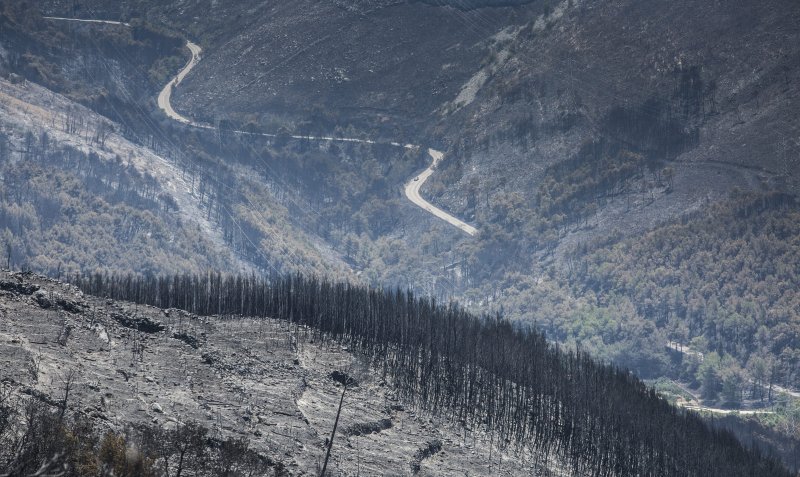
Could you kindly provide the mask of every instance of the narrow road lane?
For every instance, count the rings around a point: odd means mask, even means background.
[[[431,165],[420,174],[409,181],[405,187],[405,195],[410,201],[424,210],[460,229],[473,237],[477,232],[476,228],[462,221],[442,210],[436,207],[421,197],[419,190],[425,182],[433,173],[436,167],[443,157],[443,153],[433,149],[428,149],[428,152],[432,159]]]
[[[436,167],[443,157],[443,153],[433,149],[427,149],[432,160],[431,165],[420,174],[411,179],[405,186],[405,195],[413,203],[427,212],[472,236],[477,233],[477,229],[431,204],[421,197],[419,190],[425,182],[433,173]],[[212,125],[200,123],[192,120],[175,111],[171,104],[171,96],[173,91],[200,61],[202,50],[200,46],[187,40],[187,47],[191,53],[191,58],[178,75],[163,88],[158,97],[158,106],[167,116],[174,120],[189,126],[205,129],[215,129]],[[365,139],[338,137],[291,135],[290,138],[306,140],[347,142],[369,144],[382,144],[381,142]],[[416,149],[420,146],[395,142],[384,143],[386,144],[407,149]],[[255,133],[238,130],[234,133],[245,134],[253,134],[265,137],[276,137],[276,134],[264,133]]]
[[[436,167],[443,157],[443,153],[433,149],[427,149],[432,160],[431,165],[421,173],[410,180],[405,186],[405,195],[413,203],[427,212],[472,236],[478,232],[476,228],[436,207],[420,196],[420,189],[425,182],[433,173]],[[181,70],[160,92],[157,99],[158,107],[170,118],[176,121],[189,126],[204,129],[214,129],[213,125],[200,123],[184,116],[175,111],[171,103],[172,92],[185,78],[199,62],[201,58],[202,49],[199,45],[187,40],[186,45],[191,54],[191,58]],[[396,142],[383,143],[376,141],[365,139],[338,137],[291,135],[290,138],[305,140],[347,142],[369,144],[386,144],[407,149],[417,149],[421,146]],[[129,23],[107,20],[82,19],[59,17],[43,17],[50,20],[114,25],[130,27]],[[238,130],[234,133],[245,134],[253,134],[265,137],[276,137],[276,134],[264,133],[255,133]]]
[[[173,89],[178,86],[193,68],[200,62],[202,50],[200,46],[188,40],[186,45],[191,53],[191,58],[181,71],[177,75],[174,79],[165,85],[159,94],[157,100],[158,106],[170,118],[181,123],[195,127],[206,129],[212,129],[212,126],[198,123],[187,118],[181,115],[174,110],[171,104],[171,97]]]

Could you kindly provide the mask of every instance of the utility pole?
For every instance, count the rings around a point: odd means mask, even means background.
[[[325,475],[331,451],[341,412],[349,378],[347,378],[343,385],[343,389],[334,424],[330,439],[329,440],[325,458],[322,469],[320,473],[320,477],[324,477]]]

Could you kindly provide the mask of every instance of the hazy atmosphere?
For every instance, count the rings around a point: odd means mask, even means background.
[[[800,3],[794,0],[729,1],[553,0],[0,0],[0,477],[401,476],[800,476]]]

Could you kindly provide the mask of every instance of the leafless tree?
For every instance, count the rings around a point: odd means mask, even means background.
[[[60,410],[59,419],[63,420],[68,407],[70,394],[73,390],[77,379],[78,374],[75,369],[71,369],[61,378],[62,386],[62,397],[60,403]]]
[[[97,123],[94,135],[92,139],[93,141],[102,147],[105,147],[105,144],[108,138],[113,131],[110,125],[105,121],[102,120]]]

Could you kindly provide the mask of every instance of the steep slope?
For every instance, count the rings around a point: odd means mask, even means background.
[[[537,190],[546,166],[579,155],[587,142],[613,142],[643,154],[659,170],[666,160],[675,172],[675,187],[696,177],[716,176],[712,163],[725,175],[742,176],[737,180],[710,181],[704,189],[717,198],[736,185],[752,190],[762,187],[761,179],[772,187],[796,187],[798,146],[796,142],[798,57],[796,24],[800,13],[795,2],[742,2],[715,4],[685,1],[649,8],[634,2],[564,3],[561,15],[527,25],[498,48],[499,68],[478,92],[475,101],[444,122],[464,159],[457,167],[469,172],[475,165],[484,175],[479,189],[492,190],[496,184],[508,183],[513,190]],[[692,198],[684,193],[649,208],[651,215],[663,217],[692,206]],[[643,217],[628,218],[618,212],[609,221],[625,230],[640,230]],[[465,191],[472,175],[454,172],[461,185],[446,190]]]
[[[337,399],[344,399],[329,469],[343,473],[450,475],[464,472],[497,475],[640,475],[791,475],[777,464],[745,450],[728,434],[711,431],[695,416],[676,411],[628,373],[549,346],[540,335],[516,331],[500,320],[477,320],[456,309],[437,307],[430,300],[294,276],[264,281],[254,277],[180,276],[146,279],[93,276],[81,279],[82,288],[107,296],[136,295],[140,300],[189,305],[198,310],[218,310],[219,315],[200,317],[185,312],[86,296],[71,286],[27,274],[1,272],[0,297],[4,319],[0,326],[0,360],[4,361],[2,407],[13,419],[26,402],[41,402],[34,417],[55,414],[96,430],[118,436],[127,428],[132,444],[142,435],[139,450],[169,468],[171,456],[192,443],[168,451],[144,437],[154,428],[164,427],[166,437],[205,426],[201,439],[213,458],[185,463],[204,475],[227,464],[233,467],[248,449],[280,476],[316,473],[327,444],[324,440],[338,413]],[[492,347],[477,357],[462,353],[468,345],[450,338],[459,334]],[[531,357],[539,366],[507,366],[515,354]],[[14,440],[16,433],[0,421],[0,439]],[[238,439],[240,451],[232,456],[217,448],[229,448]],[[274,320],[262,316],[270,309],[289,320]],[[2,451],[15,460],[15,446],[1,446]],[[400,336],[391,329],[403,329],[408,322],[408,333]],[[430,334],[416,330],[414,324],[430,329]],[[509,419],[521,412],[530,418]]]
[[[0,79],[0,125],[3,137],[3,220],[8,260],[18,266],[54,273],[71,274],[81,270],[133,270],[145,273],[157,273],[169,270],[218,268],[246,270],[251,267],[231,257],[221,233],[208,221],[197,200],[191,198],[191,186],[176,165],[120,136],[116,125],[59,95],[30,83],[13,84]]]
[[[743,269],[762,238],[778,237],[790,250],[776,250],[770,261],[795,254],[797,232],[771,215],[796,210],[798,158],[799,11],[796,1],[701,2],[693,0],[647,5],[635,2],[302,2],[294,9],[268,2],[239,2],[234,6],[196,1],[169,2],[168,6],[142,0],[123,12],[116,3],[96,0],[76,14],[112,18],[140,17],[179,30],[203,45],[206,57],[175,95],[176,109],[220,128],[206,134],[205,145],[216,142],[227,162],[245,161],[259,176],[272,165],[311,205],[291,209],[371,283],[397,283],[443,297],[458,296],[473,308],[496,310],[545,327],[552,338],[577,343],[648,376],[670,375],[719,407],[722,374],[732,396],[755,406],[765,385],[754,385],[750,362],[780,363],[780,372],[770,374],[789,387],[797,386],[797,311],[791,296],[774,297],[773,285],[797,282],[796,267],[763,268],[757,280],[723,271],[704,277],[702,300],[694,299],[690,311],[680,294],[699,286],[694,273],[708,261],[727,262],[722,251],[734,251]],[[433,145],[446,155],[419,193],[482,231],[472,239],[442,228],[399,201],[405,179],[425,165],[420,156],[291,140],[297,134],[400,139]],[[697,363],[676,363],[667,342],[677,340],[718,356],[724,365],[704,367],[710,382],[702,384]],[[738,190],[750,192],[754,204],[787,195],[770,213],[737,212]],[[246,143],[229,132],[245,128],[279,134],[274,141]],[[617,258],[620,250],[632,250],[652,265],[641,285],[628,279],[640,276],[642,263]],[[720,307],[711,298],[746,289],[754,300]],[[699,245],[690,233],[667,243],[686,223],[695,223],[707,239]],[[46,1],[47,12],[66,14],[64,2]],[[758,229],[763,218],[779,224],[777,233]],[[721,210],[722,219],[706,229],[707,216]],[[655,286],[669,286],[672,294],[650,292]],[[779,346],[769,348],[770,337],[780,337]]]
[[[180,65],[182,41],[174,36],[140,24],[124,25],[111,23],[55,21],[44,17],[28,3],[3,1],[0,4],[0,20],[5,34],[0,39],[0,75],[16,74],[65,96],[139,133],[147,118],[143,117],[147,101],[156,90],[156,86],[167,80]]]
[[[187,79],[186,90],[177,96],[178,108],[211,121],[226,118],[254,120],[263,125],[284,124],[288,121],[299,121],[324,131],[329,127],[345,128],[352,123],[358,130],[384,132],[387,137],[406,137],[436,118],[432,114],[439,106],[457,95],[460,87],[475,71],[486,54],[482,25],[522,22],[530,13],[505,1],[493,8],[485,7],[496,2],[476,2],[478,10],[463,9],[464,2],[400,2],[385,0],[367,0],[323,2],[306,1],[290,6],[252,0],[231,5],[213,4],[209,6],[202,2],[172,2],[168,5],[141,0],[134,9],[121,10],[114,2],[86,1],[77,13],[62,1],[38,1],[44,12],[113,19],[135,15],[188,32],[190,40],[200,40],[207,53],[196,74]],[[203,23],[193,22],[202,15]],[[529,5],[535,12],[540,8],[535,5]]]
[[[345,348],[317,341],[308,333],[280,320],[199,317],[176,309],[166,310],[85,296],[75,288],[37,276],[0,272],[0,307],[3,317],[0,326],[0,378],[3,382],[0,409],[38,399],[58,409],[68,375],[71,379],[67,404],[67,417],[88,420],[100,435],[111,432],[133,436],[136,428],[162,427],[170,431],[196,421],[218,442],[233,438],[246,438],[247,446],[261,455],[277,475],[305,475],[318,473],[342,391],[340,376],[352,376],[358,383],[347,388],[329,468],[339,473],[378,475],[464,475],[521,475],[535,471],[530,456],[513,456],[510,449],[500,452],[485,434],[404,403],[382,377]],[[553,460],[551,469],[536,467],[546,475],[566,475]],[[0,442],[10,437],[0,422]],[[206,463],[206,475],[215,475],[212,463]],[[1,446],[0,457],[5,458],[10,447]]]
[[[250,170],[237,169],[235,164],[223,164],[204,146],[178,136],[150,115],[158,86],[169,81],[161,72],[177,73],[181,58],[170,57],[179,41],[138,24],[81,22],[47,19],[21,5],[1,2],[0,19],[8,33],[0,39],[0,46],[6,54],[0,56],[0,71],[10,79],[3,82],[5,115],[2,154],[9,168],[31,168],[31,159],[40,161],[32,194],[22,193],[36,210],[18,207],[24,183],[8,183],[9,193],[4,202],[12,209],[7,218],[6,245],[11,246],[14,264],[50,272],[101,269],[152,272],[211,268],[229,270],[260,269],[332,270],[344,274],[345,267],[335,253],[296,223],[286,206],[277,203],[272,185],[253,178]],[[71,198],[78,217],[58,215],[58,201],[67,210],[66,196],[58,196],[58,187],[50,191],[42,181],[60,179],[78,172]],[[142,210],[118,208],[112,214],[135,215],[116,219],[86,209],[100,189],[102,199],[113,206],[127,195],[125,204]],[[31,230],[40,227],[68,234],[45,234],[45,240],[32,246]],[[76,170],[66,171],[76,159],[80,165]],[[58,223],[52,217],[67,218],[71,223]],[[80,155],[88,155],[89,164],[81,163]],[[62,93],[39,87],[34,80]],[[152,257],[143,260],[148,248],[153,250]],[[165,257],[158,254],[165,249],[170,250]],[[175,58],[175,71],[168,69]]]
[[[216,117],[250,114],[267,121],[276,115],[304,119],[311,117],[312,127],[325,127],[329,124],[345,127],[353,123],[358,129],[397,132],[407,135],[424,125],[438,106],[456,93],[466,77],[464,72],[477,67],[482,55],[476,43],[482,39],[459,15],[476,16],[463,12],[456,15],[450,9],[403,2],[366,2],[348,9],[341,8],[334,3],[306,2],[291,8],[274,6],[258,12],[259,22],[225,43],[224,48],[209,51],[207,62],[187,84],[187,92],[177,97],[178,103]],[[222,79],[214,72],[236,64],[235,74]],[[506,18],[507,11],[492,12],[493,19]]]
[[[221,185],[199,175],[184,155],[173,155],[169,150],[159,155],[121,135],[123,127],[58,94],[24,80],[13,82],[0,79],[0,106],[4,113],[0,119],[4,180],[3,221],[8,260],[19,266],[55,274],[97,270],[157,273],[166,271],[216,269],[244,271],[260,267],[283,267],[301,269],[314,261],[324,268],[342,269],[333,258],[322,258],[319,251],[296,231],[291,242],[279,237],[272,246],[260,249],[248,244],[262,234],[280,228],[282,234],[293,228],[287,223],[287,211],[276,204],[268,210],[254,209],[252,200],[260,196],[262,205],[273,200],[260,184],[242,181],[239,186],[249,190],[249,201],[230,194],[227,207],[215,206],[211,190]],[[249,224],[257,230],[244,232],[240,227]]]

